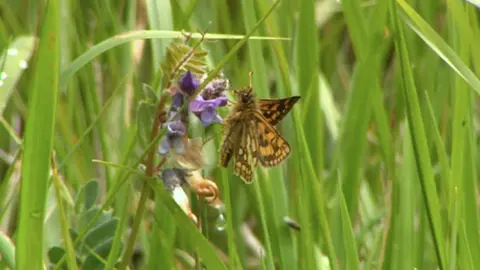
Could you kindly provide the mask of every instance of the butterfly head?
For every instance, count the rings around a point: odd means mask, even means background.
[[[250,79],[250,83],[249,87],[242,88],[240,89],[234,90],[234,95],[235,93],[236,97],[237,102],[238,102],[245,105],[248,104],[253,104],[255,98],[252,85],[252,77],[253,73],[251,71],[249,74]]]
[[[254,102],[254,96],[253,89],[250,87],[246,87],[248,88],[237,89],[239,90],[234,90],[234,95],[235,93],[237,102],[241,103],[242,104],[249,104]]]

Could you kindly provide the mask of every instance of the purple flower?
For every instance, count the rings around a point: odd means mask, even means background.
[[[205,100],[202,95],[198,95],[194,100],[190,102],[189,107],[190,111],[192,111],[196,116],[200,118],[203,126],[206,127],[214,123],[222,123],[222,118],[217,114],[216,109],[219,107],[226,106],[228,101],[227,97],[223,96],[213,99]]]
[[[186,94],[190,96],[191,95],[196,91],[200,84],[199,80],[198,80],[192,72],[188,71],[186,72],[185,72],[181,79],[180,78],[179,85],[180,89]]]
[[[176,188],[181,186],[186,182],[185,177],[186,179],[186,171],[182,169],[176,168],[173,168],[169,169],[162,170],[161,177],[164,183],[166,189],[171,192]]]
[[[220,77],[211,81],[211,82],[207,84],[200,94],[205,100],[207,100],[214,99],[225,95],[223,92],[229,87],[229,82],[228,80],[223,78],[224,77]]]
[[[183,106],[184,102],[184,95],[180,92],[175,93],[172,98],[172,102],[171,106],[170,111],[177,111]]]
[[[172,149],[178,154],[183,154],[185,151],[185,142],[184,137],[186,133],[186,127],[184,123],[180,120],[173,121],[167,122],[167,134],[163,137],[158,150],[159,155],[165,155]],[[175,114],[174,112],[170,118],[172,118]]]
[[[228,100],[224,93],[224,91],[228,88],[229,84],[228,80],[221,76],[219,78],[215,79],[206,85],[206,86],[197,97],[189,103],[189,110],[193,112],[201,121],[203,126],[206,127],[214,123],[222,123],[222,118],[217,114],[216,109],[219,107],[226,106]],[[181,78],[178,83],[181,92],[176,94],[172,103],[172,109],[181,107],[183,104],[183,99],[181,97],[182,93],[187,96],[192,96],[198,88],[200,84],[200,82],[192,72],[188,71],[187,70]],[[182,104],[182,105],[177,106],[177,104]]]

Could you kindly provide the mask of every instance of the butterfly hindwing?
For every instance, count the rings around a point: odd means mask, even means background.
[[[253,176],[253,170],[257,164],[257,139],[255,136],[256,132],[254,132],[255,125],[253,121],[249,119],[242,123],[242,132],[241,141],[237,142],[237,147],[234,158],[234,170],[235,174],[239,176],[246,183],[251,183]]]
[[[220,148],[220,155],[219,166],[224,168],[228,167],[228,164],[230,160],[235,154],[236,151],[238,151],[237,146],[243,132],[242,127],[244,126],[240,123],[236,123],[236,124],[228,126],[225,132],[224,137],[222,144]]]
[[[271,124],[266,121],[263,116],[258,114],[258,117],[256,117],[256,123],[258,146],[258,159],[261,165],[265,167],[274,167],[282,162],[290,155],[291,149],[288,143]]]

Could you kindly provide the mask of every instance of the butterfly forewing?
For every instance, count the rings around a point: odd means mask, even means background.
[[[284,117],[291,109],[294,105],[300,98],[300,96],[293,96],[288,98],[278,99],[259,99],[257,102],[259,108],[262,114],[265,118],[271,125],[275,125],[284,118]]]

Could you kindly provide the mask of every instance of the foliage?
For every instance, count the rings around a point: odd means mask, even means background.
[[[480,31],[478,1],[397,0],[375,1],[344,0],[258,1],[175,1],[153,0],[137,1],[9,0],[0,2],[0,269],[27,269],[135,269],[480,269],[480,230],[478,204],[478,128],[477,97],[480,92]],[[249,72],[253,72],[253,89],[258,98],[279,98],[300,94],[301,99],[276,128],[291,145],[292,155],[277,168],[256,168],[252,185],[244,184],[230,169],[218,168],[219,148],[223,133],[222,120],[230,113],[234,90],[248,85]]]
[[[75,201],[75,211],[73,216],[75,217],[72,221],[73,224],[79,224],[74,228],[70,228],[70,235],[74,242],[78,236],[78,231],[88,225],[97,212],[101,212],[100,217],[95,221],[93,226],[87,230],[84,239],[81,239],[75,250],[76,263],[82,266],[81,269],[104,269],[104,264],[110,252],[116,230],[118,226],[119,218],[114,216],[112,211],[105,211],[101,210],[101,205],[96,204],[99,193],[99,185],[97,180],[93,179],[80,188],[79,192]],[[51,270],[55,267],[62,269],[68,269],[66,264],[58,263],[66,253],[65,249],[61,246],[53,246],[48,251],[48,257],[51,264]]]

